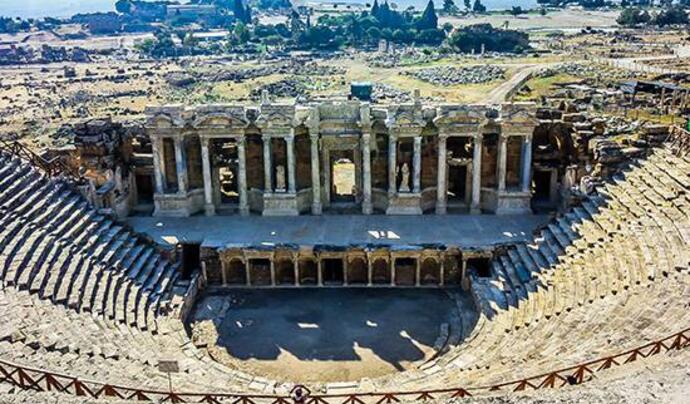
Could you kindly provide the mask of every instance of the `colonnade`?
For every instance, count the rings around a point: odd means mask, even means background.
[[[452,137],[467,137],[472,139],[471,184],[471,196],[468,208],[472,214],[493,209],[486,206],[483,194],[482,161],[486,131],[477,119],[465,125],[461,130],[455,130],[453,125],[440,123],[438,133],[422,131],[428,124],[419,116],[413,125],[391,118],[385,121],[388,128],[387,173],[387,200],[382,208],[380,196],[374,201],[372,185],[372,142],[375,138],[370,120],[353,124],[355,129],[335,119],[337,125],[343,125],[343,133],[339,133],[336,126],[318,118],[273,125],[268,123],[272,117],[267,117],[250,133],[261,137],[262,144],[264,187],[256,190],[263,195],[263,204],[251,205],[247,183],[247,151],[248,121],[233,122],[225,129],[221,124],[208,129],[202,124],[194,129],[149,126],[152,144],[155,190],[154,201],[158,201],[157,212],[162,215],[177,209],[185,216],[202,208],[207,215],[215,215],[212,152],[208,142],[214,139],[233,139],[237,146],[237,186],[239,213],[247,215],[251,209],[265,214],[298,214],[308,212],[315,215],[322,214],[324,205],[329,201],[330,190],[323,187],[331,182],[330,161],[326,161],[328,154],[325,143],[354,142],[352,148],[357,155],[357,193],[362,214],[372,214],[375,209],[382,209],[388,214],[422,214],[422,192],[435,191],[434,209],[437,214],[446,214],[448,207],[448,139]],[[498,124],[498,142],[496,156],[496,185],[489,190],[500,198],[505,194],[529,194],[531,181],[532,151],[532,122],[518,131],[500,129]],[[309,136],[310,144],[311,190],[309,200],[298,200],[295,140],[295,129],[301,125],[300,136]],[[187,138],[196,136],[200,139],[201,170],[203,174],[203,193],[191,195],[187,157]],[[438,163],[435,188],[422,189],[423,144],[425,137],[435,137]],[[522,138],[519,189],[506,187],[508,151],[508,140],[516,135]],[[399,141],[412,141],[411,168],[408,162],[400,162],[398,157]],[[166,188],[166,162],[175,161],[177,190]],[[286,164],[274,164],[273,142],[277,139],[285,142],[286,157],[280,159]],[[172,139],[174,146],[174,160],[165,155],[164,139]],[[199,199],[200,207],[190,206]]]

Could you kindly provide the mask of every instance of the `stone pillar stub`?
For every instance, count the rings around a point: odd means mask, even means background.
[[[296,194],[296,185],[294,149],[294,130],[292,130],[291,134],[285,138],[286,144],[287,156],[288,188],[288,193],[292,194]]]
[[[396,176],[397,166],[397,137],[393,135],[389,135],[388,166],[388,190],[389,198],[395,195],[397,186]]]
[[[437,191],[436,214],[446,214],[447,210],[447,173],[446,175],[447,167],[447,135],[439,135],[438,142],[438,156],[437,179]]]
[[[312,214],[318,215],[322,214],[321,192],[319,158],[319,138],[318,129],[309,129],[312,133],[310,134],[311,146],[311,163],[312,185]]]
[[[497,167],[497,186],[499,192],[505,191],[506,185],[507,163],[507,146],[508,136],[501,134],[498,139]]]
[[[521,188],[522,192],[530,192],[531,177],[532,155],[532,136],[527,134],[524,138],[522,149],[521,181]]]
[[[163,154],[163,141],[161,137],[156,136],[152,136],[151,139],[154,170],[155,192],[158,194],[164,194],[166,186],[165,169],[165,160]]]
[[[472,195],[470,211],[475,214],[481,213],[481,173],[482,145],[483,135],[476,135],[473,140],[473,150],[472,173]]]
[[[264,172],[264,193],[273,193],[272,176],[272,165],[271,144],[271,140],[272,140],[270,136],[262,136],[263,146],[263,150]]]
[[[209,147],[210,139],[206,137],[200,137],[203,176],[204,194],[204,208],[206,216],[210,216],[215,215],[215,206],[213,202],[213,192],[212,188],[213,184],[212,180]]]
[[[186,156],[185,143],[183,136],[176,136],[174,139],[174,144],[177,173],[178,187],[178,194],[186,194],[188,189],[188,177]]]
[[[421,193],[421,146],[422,136],[415,136],[413,146],[413,186],[412,193]]]
[[[366,132],[362,134],[361,141],[363,174],[363,191],[362,210],[363,214],[371,214],[373,211],[372,199],[371,168],[371,156],[370,147],[371,135]]]
[[[238,140],[237,144],[238,150],[238,157],[239,173],[238,177],[239,195],[239,210],[241,215],[248,215],[249,213],[247,185],[246,149],[246,139],[243,137]]]

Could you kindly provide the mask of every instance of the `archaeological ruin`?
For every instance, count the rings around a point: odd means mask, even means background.
[[[688,321],[687,298],[690,233],[690,134],[677,126],[640,126],[620,144],[606,139],[607,122],[577,108],[576,100],[556,100],[552,106],[518,103],[464,105],[421,103],[374,105],[356,99],[305,104],[277,104],[264,97],[258,105],[157,106],[148,108],[145,126],[129,127],[107,120],[93,120],[76,126],[74,148],[39,155],[6,141],[0,152],[1,272],[0,382],[42,391],[43,381],[65,393],[151,400],[246,399],[257,403],[290,397],[301,383],[317,399],[335,403],[365,393],[361,400],[478,395],[505,387],[510,390],[582,383],[596,377],[578,365],[609,351],[648,356],[644,342],[660,340],[656,353],[688,346],[687,330],[671,334]],[[357,359],[310,354],[318,332],[338,334]],[[353,294],[347,311],[315,322],[297,308],[343,310],[334,290]],[[439,332],[424,322],[417,300],[435,302]],[[417,351],[387,351],[401,335],[419,344]],[[175,394],[168,391],[168,369],[175,369]],[[277,340],[273,322],[288,321]],[[321,293],[317,308],[307,293]],[[270,349],[275,344],[298,361]],[[376,305],[391,318],[376,316]],[[257,309],[265,301],[274,301],[269,308]],[[396,321],[410,322],[400,331]]]

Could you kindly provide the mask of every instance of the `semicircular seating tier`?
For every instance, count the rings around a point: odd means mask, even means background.
[[[654,149],[647,158],[640,159],[565,214],[555,217],[531,243],[516,244],[499,253],[492,262],[492,276],[484,279],[472,274],[472,292],[479,311],[478,318],[464,318],[463,341],[418,369],[360,383],[356,390],[413,390],[442,387],[487,385],[534,375],[634,348],[690,326],[690,159],[676,155],[667,146]],[[160,358],[179,358],[183,373],[176,377],[176,386],[191,391],[285,391],[285,385],[235,371],[216,363],[191,343],[180,322],[165,315],[178,271],[173,265],[131,232],[88,207],[88,203],[61,181],[51,180],[15,158],[0,154],[0,249],[3,290],[0,294],[0,359],[121,385],[167,388],[167,377],[154,368]]]

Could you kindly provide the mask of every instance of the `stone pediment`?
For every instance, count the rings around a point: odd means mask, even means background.
[[[501,116],[504,123],[521,123],[537,125],[539,122],[536,116],[536,105],[533,103],[517,103],[515,104],[504,104],[501,108]]]
[[[437,114],[433,121],[439,127],[445,126],[466,125],[478,125],[483,123],[488,119],[487,116],[488,109],[484,106],[466,105],[457,104],[452,105],[442,105],[437,108]]]
[[[245,113],[244,108],[238,107],[236,108],[228,108],[221,111],[203,112],[196,114],[191,126],[197,129],[207,128],[211,129],[239,127],[243,128],[247,127],[249,123]]]
[[[292,105],[277,105],[265,104],[260,107],[258,116],[255,123],[257,127],[264,129],[266,128],[275,127],[290,128],[296,126],[295,117],[295,107]]]
[[[172,129],[181,128],[184,126],[184,122],[181,118],[173,116],[169,114],[165,113],[158,113],[148,117],[146,124],[146,126],[150,128],[161,129]]]
[[[392,128],[422,128],[427,125],[423,117],[421,108],[415,105],[410,105],[408,106],[403,106],[391,107],[388,111],[387,117],[385,122],[387,127]]]

